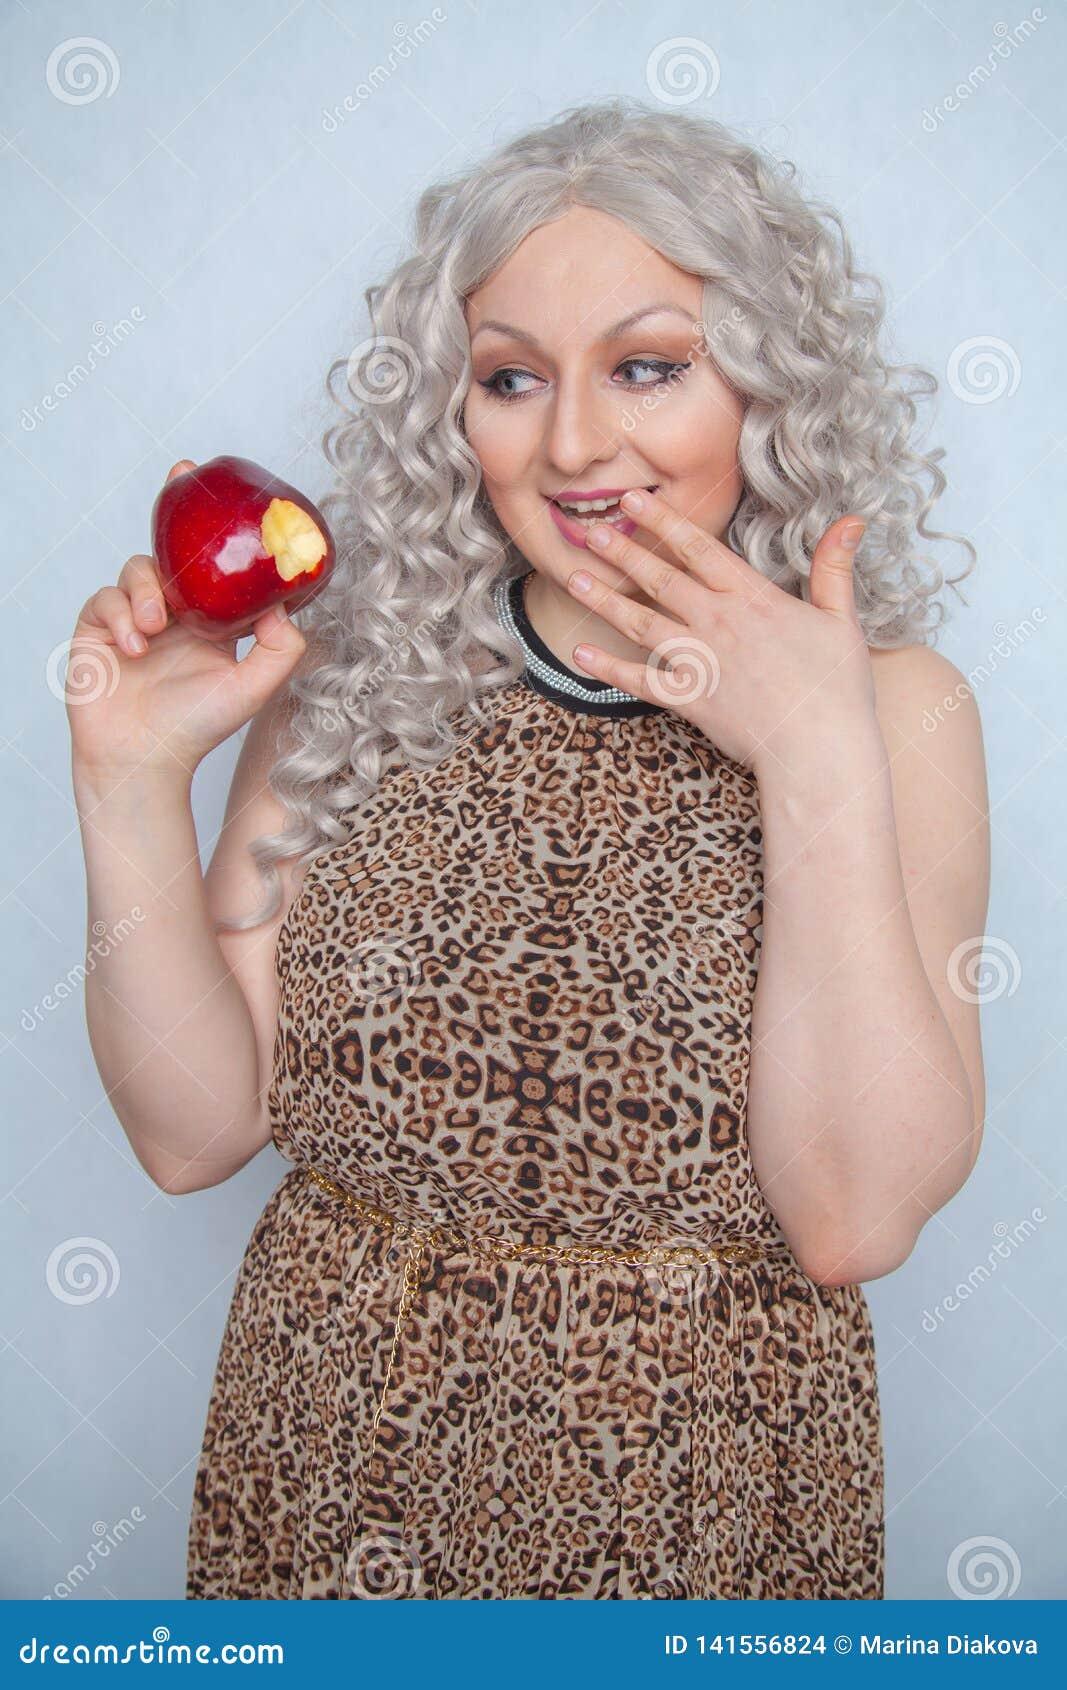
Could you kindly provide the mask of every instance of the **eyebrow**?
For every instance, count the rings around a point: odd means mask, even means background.
[[[616,322],[596,338],[595,344],[601,344],[618,338],[638,322],[649,316],[662,313],[682,314],[691,323],[693,314],[674,303],[658,302],[640,308]],[[493,330],[511,337],[540,351],[544,351],[537,339],[526,331],[495,319],[489,319],[480,324],[471,337],[472,341],[483,331]]]

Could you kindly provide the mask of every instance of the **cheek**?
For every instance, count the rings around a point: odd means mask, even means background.
[[[528,454],[523,449],[520,429],[516,428],[508,416],[486,406],[472,396],[464,407],[464,426],[466,437],[480,464],[486,482],[504,485],[517,479]]]
[[[741,422],[733,407],[716,392],[696,388],[676,394],[661,406],[651,409],[633,435],[641,450],[670,471],[672,479],[679,480],[694,476],[720,475],[736,465]]]

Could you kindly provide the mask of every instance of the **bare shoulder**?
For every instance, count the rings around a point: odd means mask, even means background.
[[[915,645],[871,652],[878,719],[890,758],[894,798],[900,826],[908,832],[907,844],[916,849],[918,836],[928,833],[935,837],[958,836],[962,855],[971,857],[970,868],[978,871],[988,848],[988,793],[981,719],[973,690],[958,667],[931,646]]]
[[[943,726],[950,730],[941,736],[940,751],[952,758],[968,753],[981,755],[982,739],[981,721],[973,689],[959,668],[933,647],[917,644],[891,649],[870,649],[878,718],[885,736],[907,743],[920,734],[924,743],[930,742]]]

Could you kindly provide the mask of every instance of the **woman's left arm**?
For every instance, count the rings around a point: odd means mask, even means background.
[[[955,666],[930,647],[871,652],[877,711],[864,729],[827,740],[813,736],[808,751],[762,765],[760,783],[764,860],[763,942],[753,1013],[748,1125],[750,1152],[762,1189],[806,1271],[822,1283],[839,1284],[879,1277],[897,1267],[910,1252],[925,1221],[959,1190],[973,1167],[981,1138],[985,1096],[977,1002],[968,982],[984,933],[989,881],[988,809],[981,725],[973,695]]]
[[[826,529],[811,559],[808,603],[777,586],[658,494],[637,490],[620,502],[653,536],[650,548],[604,524],[591,527],[586,543],[643,590],[643,604],[586,570],[570,575],[569,590],[651,655],[652,661],[629,662],[588,645],[573,648],[580,667],[634,695],[669,705],[757,777],[763,822],[763,941],[753,1011],[747,1119],[750,1155],[763,1191],[804,1271],[828,1285],[880,1277],[907,1258],[925,1221],[960,1188],[973,1166],[981,1136],[984,1096],[977,1005],[964,987],[964,968],[981,947],[988,894],[988,817],[981,729],[973,695],[952,663],[925,645],[871,652],[857,614],[852,567],[866,520],[850,512]]]

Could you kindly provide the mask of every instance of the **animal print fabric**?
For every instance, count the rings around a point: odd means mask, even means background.
[[[521,679],[491,694],[493,715],[431,772],[394,766],[367,807],[356,838],[313,859],[278,937],[281,1002],[270,1103],[274,1145],[291,1163],[248,1241],[222,1339],[194,1490],[186,1592],[189,1598],[881,1598],[883,1585],[882,1445],[872,1328],[861,1286],[821,1287],[802,1273],[755,1179],[745,1134],[750,1023],[761,936],[761,839],[756,779],[672,711],[600,716],[551,700]],[[745,1240],[765,1246],[760,1261],[687,1267],[488,1260],[476,1243],[486,1233],[528,1242],[639,1246]],[[306,1175],[308,1165],[412,1227],[447,1223],[471,1241],[428,1249],[397,1341],[379,1426],[373,1424],[393,1346],[409,1248],[384,1226],[359,1219]]]

